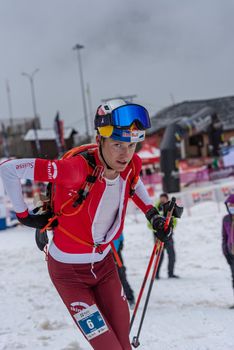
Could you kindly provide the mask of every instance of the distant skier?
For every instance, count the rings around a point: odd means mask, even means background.
[[[146,190],[139,176],[141,168],[141,160],[135,153],[137,142],[143,141],[145,137],[145,130],[150,127],[150,119],[147,111],[143,106],[128,103],[123,100],[111,100],[98,107],[95,119],[95,128],[97,132],[97,145],[90,146],[83,152],[60,160],[34,159],[19,159],[7,161],[1,165],[0,169],[5,188],[12,202],[19,221],[27,226],[41,229],[47,227],[53,227],[53,239],[50,245],[48,255],[48,268],[51,279],[59,294],[77,325],[93,348],[97,350],[130,350],[129,330],[130,326],[129,308],[119,278],[115,262],[111,253],[111,242],[119,237],[123,229],[128,200],[130,196],[137,206],[143,211],[155,230],[158,238],[163,241],[168,240],[172,233],[170,225],[164,232],[165,218],[161,216],[153,206]],[[24,201],[20,182],[21,178],[52,183],[52,210],[39,215],[30,215]]]
[[[224,216],[222,226],[222,250],[224,255],[231,270],[232,282],[233,292],[234,294],[234,194],[232,194],[226,199],[225,203],[227,208],[228,214],[229,215]],[[234,304],[229,308],[234,309]]]

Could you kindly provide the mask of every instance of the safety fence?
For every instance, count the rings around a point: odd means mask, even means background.
[[[191,209],[196,205],[203,202],[211,201],[217,203],[217,210],[220,211],[221,204],[223,204],[225,200],[229,195],[234,193],[234,180],[232,180],[216,184],[208,185],[204,187],[199,187],[185,190],[181,192],[175,193],[170,193],[170,197],[175,196],[177,200],[177,204],[184,207],[184,211],[185,210],[189,216],[192,215]],[[161,191],[157,189],[151,185],[151,191],[149,191],[153,202],[156,202],[159,198]],[[139,211],[140,210],[136,208],[135,204],[130,201],[127,214],[132,215],[136,218]]]
[[[200,185],[209,182],[215,181],[221,179],[225,179],[229,177],[234,176],[234,166],[229,166],[225,168],[215,169],[211,169],[204,165],[198,168],[191,168],[185,171],[180,170],[179,174],[180,180],[180,185],[182,189],[188,187],[192,185]],[[162,175],[159,170],[156,172],[142,172],[142,178],[143,182],[147,185],[153,185],[162,183]]]

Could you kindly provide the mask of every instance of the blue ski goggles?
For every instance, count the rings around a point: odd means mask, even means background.
[[[150,128],[151,124],[148,112],[144,107],[136,104],[130,104],[124,105],[119,107],[115,109],[109,114],[101,116],[96,114],[95,121],[95,129],[109,125],[120,128],[128,128],[134,123],[140,130],[144,130]]]

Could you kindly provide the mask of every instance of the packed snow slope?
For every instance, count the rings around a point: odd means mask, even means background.
[[[222,255],[221,248],[221,223],[225,210],[224,205],[219,212],[217,206],[214,202],[206,202],[192,208],[190,217],[186,211],[176,228],[175,237],[176,251],[177,255],[176,272],[181,278],[177,280],[167,278],[166,257],[162,267],[161,279],[155,281],[140,338],[140,350],[234,350],[233,328],[234,320],[234,310],[229,310],[229,306],[234,303],[229,268]],[[37,249],[34,239],[34,230],[20,226],[0,232],[0,350],[7,350],[23,349],[28,350],[85,350],[91,348],[77,329],[51,283],[48,274],[43,254]],[[153,246],[152,233],[147,229],[145,217],[140,213],[134,216],[128,215],[125,228],[125,242],[124,257],[130,282],[136,294],[138,293]],[[131,339],[136,334],[142,309],[141,303],[131,335]]]

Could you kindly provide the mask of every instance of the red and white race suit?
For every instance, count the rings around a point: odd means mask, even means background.
[[[125,170],[120,175],[120,200],[118,213],[112,226],[105,235],[105,239],[101,243],[99,248],[104,253],[102,254],[93,251],[93,247],[84,244],[80,244],[63,233],[60,229],[60,225],[73,235],[77,236],[81,239],[92,244],[96,243],[95,223],[98,217],[103,195],[106,189],[106,181],[101,174],[98,178],[84,203],[81,211],[74,215],[70,215],[78,210],[70,204],[64,211],[69,214],[59,216],[59,226],[54,229],[54,234],[53,243],[51,248],[51,255],[57,260],[62,262],[81,263],[85,263],[101,261],[106,255],[110,249],[108,243],[117,238],[123,230],[124,220],[128,201],[130,194],[130,187],[133,177],[139,174],[141,167],[141,159],[135,154],[132,160]],[[25,159],[20,159],[8,161],[2,164],[0,168],[4,184],[7,192],[13,204],[14,210],[22,216],[27,209],[27,206],[24,201],[20,184],[20,179],[29,179],[37,181],[43,181],[55,183],[56,185],[54,200],[54,212],[56,213],[67,200],[81,187],[90,171],[87,165],[87,161],[80,155],[63,160]],[[132,199],[144,213],[152,207],[151,201],[141,180],[139,180],[135,188],[135,193]],[[96,165],[102,169],[102,165],[100,161],[96,149],[95,154]]]
[[[53,240],[49,249],[48,265],[50,276],[55,286],[74,320],[80,328],[77,318],[77,313],[81,308],[93,310],[94,306],[98,308],[109,330],[95,336],[88,340],[94,349],[131,350],[129,339],[129,312],[127,304],[110,249],[110,242],[122,233],[132,180],[140,173],[141,159],[135,154],[126,169],[120,173],[116,197],[118,199],[117,214],[113,216],[114,222],[102,235],[103,239],[100,243],[100,220],[102,206],[107,188],[107,182],[103,175],[103,167],[96,148],[94,152],[96,167],[100,168],[100,173],[84,203],[81,210],[76,213],[77,208],[73,207],[71,202],[66,209],[66,215],[61,215],[58,220],[59,224],[54,230]],[[86,160],[80,155],[66,159],[56,160],[34,159],[19,159],[7,161],[1,164],[0,169],[3,182],[17,215],[22,217],[27,216],[27,206],[24,201],[21,188],[20,179],[28,179],[39,181],[51,182],[55,184],[54,207],[54,213],[58,212],[63,204],[75,193],[80,189],[90,171]],[[151,200],[140,178],[135,187],[135,193],[132,198],[136,205],[145,213],[152,207]],[[61,228],[64,228],[73,235],[91,245],[79,243],[64,233]],[[100,244],[96,252],[95,244],[98,240]],[[107,214],[111,215],[111,207],[107,209]],[[99,226],[99,231],[95,228]]]

